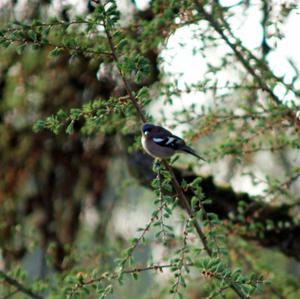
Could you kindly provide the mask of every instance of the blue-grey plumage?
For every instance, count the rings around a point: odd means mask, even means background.
[[[165,128],[151,124],[147,123],[142,126],[142,143],[143,147],[148,154],[155,158],[160,158],[164,159],[169,158],[178,151],[186,152],[200,159],[206,161],[196,153],[193,149],[186,145],[185,141],[179,137],[173,134]]]

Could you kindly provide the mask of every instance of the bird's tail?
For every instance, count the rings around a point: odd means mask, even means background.
[[[179,150],[181,150],[194,156],[201,160],[206,161],[206,160],[197,154],[193,149],[186,145]]]

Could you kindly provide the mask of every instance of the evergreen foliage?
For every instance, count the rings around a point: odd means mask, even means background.
[[[284,37],[282,29],[286,20],[298,7],[292,3],[282,3],[278,17],[270,15],[272,1],[260,0],[263,35],[260,50],[256,51],[247,48],[231,29],[231,19],[235,17],[235,5],[248,12],[255,3],[241,0],[231,7],[224,7],[217,1],[182,0],[153,0],[145,10],[139,10],[133,0],[134,12],[130,15],[123,14],[114,0],[97,1],[96,7],[77,16],[71,14],[70,7],[61,5],[61,15],[51,16],[51,1],[28,2],[29,11],[20,16],[14,16],[17,4],[3,5],[3,11],[12,12],[9,21],[6,13],[0,15],[0,147],[1,161],[0,184],[0,275],[0,298],[167,298],[296,298],[300,295],[298,262],[293,262],[292,271],[282,269],[300,257],[299,188],[300,167],[290,161],[299,161],[299,83],[297,65],[289,61],[296,74],[291,80],[276,75],[268,63],[268,55]],[[200,175],[197,162],[174,157],[171,161],[153,161],[141,152],[140,125],[146,121],[153,122],[159,115],[150,112],[157,99],[162,99],[165,107],[174,107],[177,100],[196,91],[212,99],[212,105],[200,101],[172,113],[174,127],[186,126],[185,139],[195,143],[209,164],[230,160],[225,166],[230,180],[240,169],[253,186],[265,186],[260,195],[240,193],[217,184],[212,179]],[[192,55],[207,58],[205,75],[192,84],[183,85],[179,74],[168,74],[162,67],[165,62],[162,53],[167,47],[169,39],[181,28],[189,28],[198,44]],[[144,197],[151,198],[151,212],[141,227],[137,228],[133,238],[126,239],[114,225],[123,225],[120,218],[128,216],[127,222],[134,222],[130,215],[117,213],[116,208],[121,202],[135,200],[132,209],[142,203]],[[258,178],[255,168],[259,163],[256,154],[268,153],[269,164],[280,167],[280,174],[267,170]],[[214,63],[207,56],[209,52],[227,48]],[[87,225],[94,212],[98,215],[97,224]],[[234,79],[222,80],[226,69]],[[284,96],[278,96],[277,89],[284,90]],[[145,191],[140,185],[145,186],[152,191]],[[40,255],[40,262],[32,263]]]

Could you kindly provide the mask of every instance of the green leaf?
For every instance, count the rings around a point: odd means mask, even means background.
[[[28,33],[29,38],[33,41],[35,41],[37,36],[35,32],[33,30],[29,30]]]
[[[74,133],[74,121],[72,120],[69,124],[66,129],[66,133],[70,135]]]
[[[16,47],[16,50],[17,54],[21,55],[23,52],[26,46],[25,44],[20,44],[20,45]]]
[[[43,120],[39,120],[35,122],[33,126],[33,131],[36,133],[40,131],[45,128],[45,121]]]
[[[55,48],[51,51],[50,51],[48,56],[51,58],[59,56],[61,54],[63,50],[61,48],[57,47]]]
[[[134,271],[132,275],[135,280],[139,279],[138,278],[138,274],[135,272]]]

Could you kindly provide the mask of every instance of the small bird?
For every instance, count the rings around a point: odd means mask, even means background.
[[[176,151],[180,151],[188,153],[200,159],[206,161],[196,153],[193,149],[186,145],[185,141],[177,136],[173,135],[170,131],[160,126],[152,125],[154,124],[145,123],[142,127],[142,144],[145,151],[150,155],[155,158],[159,158],[164,159],[170,158]]]

